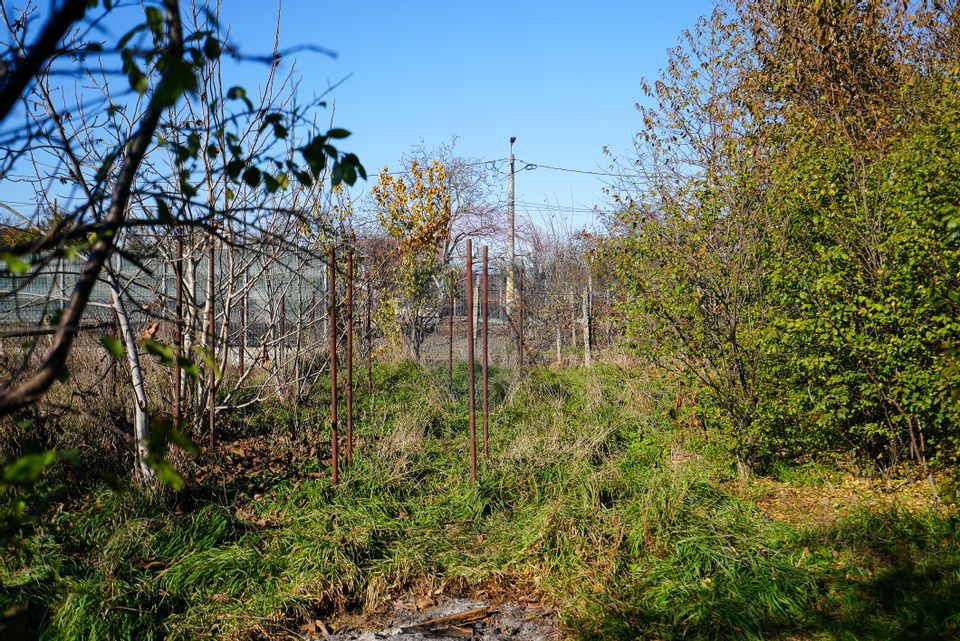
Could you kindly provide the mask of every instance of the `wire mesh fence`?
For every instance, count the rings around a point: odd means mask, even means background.
[[[190,366],[165,368],[144,355],[144,368],[152,381],[153,405],[197,419],[214,398],[211,412],[247,406],[273,396],[296,402],[314,392],[330,371],[331,333],[335,337],[341,364],[349,330],[357,378],[372,359],[407,357],[438,366],[466,361],[471,339],[479,360],[483,353],[491,366],[510,367],[590,361],[592,350],[613,345],[613,296],[606,290],[594,291],[588,266],[572,263],[561,273],[536,257],[521,258],[513,270],[499,255],[487,261],[486,279],[480,257],[484,247],[475,247],[472,276],[468,276],[464,254],[432,270],[417,291],[405,296],[395,286],[400,278],[389,246],[379,241],[344,239],[333,246],[335,282],[331,306],[329,253],[324,249],[270,244],[213,242],[207,234],[189,233],[180,236],[130,235],[93,290],[72,357],[73,385],[93,394],[117,395],[117,361],[105,357],[100,337],[105,334],[122,339],[120,314],[136,339],[126,347],[143,353],[146,342],[169,347],[208,370],[197,356],[205,349],[220,372],[215,381],[205,376],[188,377]],[[63,257],[20,274],[0,273],[0,357],[8,381],[38,361],[46,334],[52,334],[60,309],[69,302],[83,259]],[[467,278],[471,277],[474,295],[468,303]],[[353,273],[347,272],[347,255],[353,257]],[[345,294],[351,288],[350,315]]]

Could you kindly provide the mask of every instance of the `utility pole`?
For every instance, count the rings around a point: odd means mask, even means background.
[[[510,140],[508,185],[507,240],[507,258],[508,268],[506,282],[506,299],[508,314],[512,311],[514,298],[515,258],[515,161],[513,146],[516,140],[514,135]]]

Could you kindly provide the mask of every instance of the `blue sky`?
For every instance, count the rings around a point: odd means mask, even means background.
[[[634,106],[641,99],[640,78],[653,78],[666,61],[666,49],[674,45],[681,30],[712,9],[711,2],[692,0],[668,2],[382,2],[371,0],[362,3],[284,0],[280,22],[281,47],[311,43],[336,51],[336,60],[314,53],[298,54],[297,68],[303,76],[302,91],[308,97],[351,75],[334,93],[337,125],[355,133],[342,147],[357,153],[372,176],[383,166],[398,167],[399,157],[421,139],[430,148],[457,136],[460,155],[492,160],[507,157],[510,136],[518,136],[515,153],[519,161],[583,170],[604,171],[609,161],[601,153],[605,144],[615,151],[627,150],[641,123]],[[581,225],[593,218],[583,210],[603,201],[603,178],[540,168],[517,173],[518,214],[530,214],[534,221],[551,208],[571,224]],[[220,19],[243,50],[253,53],[272,50],[276,4],[246,0],[224,0]],[[261,71],[251,64],[241,80],[250,88]]]

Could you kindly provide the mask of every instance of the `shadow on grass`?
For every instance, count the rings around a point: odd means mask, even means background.
[[[765,561],[751,564],[749,553],[728,570],[727,580],[705,581],[716,568],[681,567],[676,549],[666,558],[651,557],[634,568],[632,580],[615,583],[596,603],[587,615],[570,623],[577,639],[744,639],[930,641],[960,640],[960,522],[956,516],[895,512],[876,513],[862,512],[848,517],[830,527],[814,531],[791,533],[758,552]],[[775,579],[782,570],[775,558],[802,572],[803,577],[792,578],[808,587],[794,590]]]

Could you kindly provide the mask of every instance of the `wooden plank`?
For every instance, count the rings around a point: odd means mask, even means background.
[[[458,624],[467,623],[481,620],[486,618],[497,611],[487,607],[483,607],[455,614],[426,620],[413,625],[401,628],[405,632],[411,631],[416,632],[438,627],[449,627]]]

